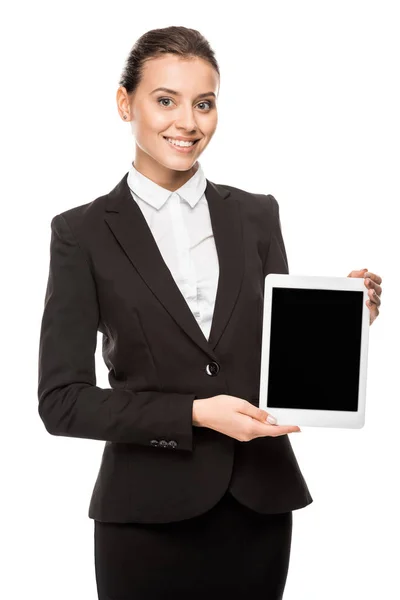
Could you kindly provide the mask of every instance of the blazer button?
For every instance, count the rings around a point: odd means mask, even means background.
[[[164,448],[167,447],[168,447],[168,442],[165,440],[163,439],[159,441],[159,446]]]
[[[155,447],[159,445],[159,444],[158,440],[154,439],[150,441],[150,444]]]
[[[220,365],[217,362],[213,361],[209,363],[208,363],[206,367],[206,373],[211,376],[216,376],[218,373],[220,369]]]
[[[174,449],[175,448],[176,448],[178,444],[177,443],[175,440],[170,440],[168,443],[169,446]]]

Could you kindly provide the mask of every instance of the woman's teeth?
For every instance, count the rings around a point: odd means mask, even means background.
[[[194,145],[195,142],[193,141],[188,141],[174,140],[171,138],[165,138],[167,141],[174,145],[180,146],[183,147],[188,147]]]

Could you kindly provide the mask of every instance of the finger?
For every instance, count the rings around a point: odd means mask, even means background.
[[[254,419],[263,423],[269,418],[273,420],[276,424],[276,419],[265,410],[255,406],[247,401],[245,399],[238,412],[246,415]]]
[[[354,277],[358,278],[366,276],[364,274],[369,270],[367,269],[363,269],[361,270],[355,270],[351,271],[347,277]]]
[[[294,432],[299,432],[301,431],[299,427],[298,426],[284,425],[270,425],[266,423],[264,425],[264,431],[266,427],[268,432],[271,436],[282,435],[283,435]]]
[[[369,300],[367,300],[366,303],[370,311],[370,325],[373,323],[379,314],[379,310],[376,304],[373,303]]]
[[[257,417],[257,415],[252,415],[251,418],[255,420],[264,424],[265,422],[272,425],[276,424],[277,420],[274,416],[270,414],[265,411],[260,409],[260,412]],[[251,416],[246,413],[240,413],[242,414],[246,414],[246,416]]]
[[[382,282],[382,278],[378,275],[371,272],[367,271],[364,275],[365,278],[369,278],[374,282],[378,284],[381,284]]]
[[[368,296],[372,306],[372,304],[374,304],[380,307],[381,301],[380,297],[376,294],[375,290],[370,289],[369,291],[368,289]]]
[[[382,287],[377,283],[372,280],[371,278],[367,277],[365,279],[365,285],[367,288],[368,289],[374,290],[377,296],[381,296],[382,291]]]

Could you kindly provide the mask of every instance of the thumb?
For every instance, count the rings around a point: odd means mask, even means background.
[[[277,419],[271,415],[266,411],[262,409],[258,408],[258,415],[254,417],[252,417],[264,423],[266,422],[266,421],[271,424],[275,424],[277,423]]]
[[[367,269],[363,269],[359,270],[355,270],[351,271],[347,277],[355,277],[357,278],[365,276],[363,275],[369,270]]]
[[[245,407],[245,411],[242,411],[246,414],[251,417],[262,422],[265,422],[268,416],[268,413],[264,410],[258,407],[257,407],[250,403],[247,403]]]

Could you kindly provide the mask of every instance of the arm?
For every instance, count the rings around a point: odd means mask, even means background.
[[[48,432],[54,435],[138,444],[150,447],[153,439],[173,439],[178,443],[176,450],[192,451],[193,409],[194,394],[168,393],[153,391],[136,392],[127,390],[104,389],[96,386],[95,361],[99,312],[95,283],[87,259],[62,214],[54,216],[51,223],[50,263],[40,334],[38,376],[38,412]]]
[[[269,247],[264,262],[264,277],[271,273],[276,273],[289,274],[289,270],[288,261],[282,234],[279,210],[279,205],[276,199],[270,195],[272,206],[272,217],[273,221]],[[271,217],[271,210],[270,212],[270,219]]]

